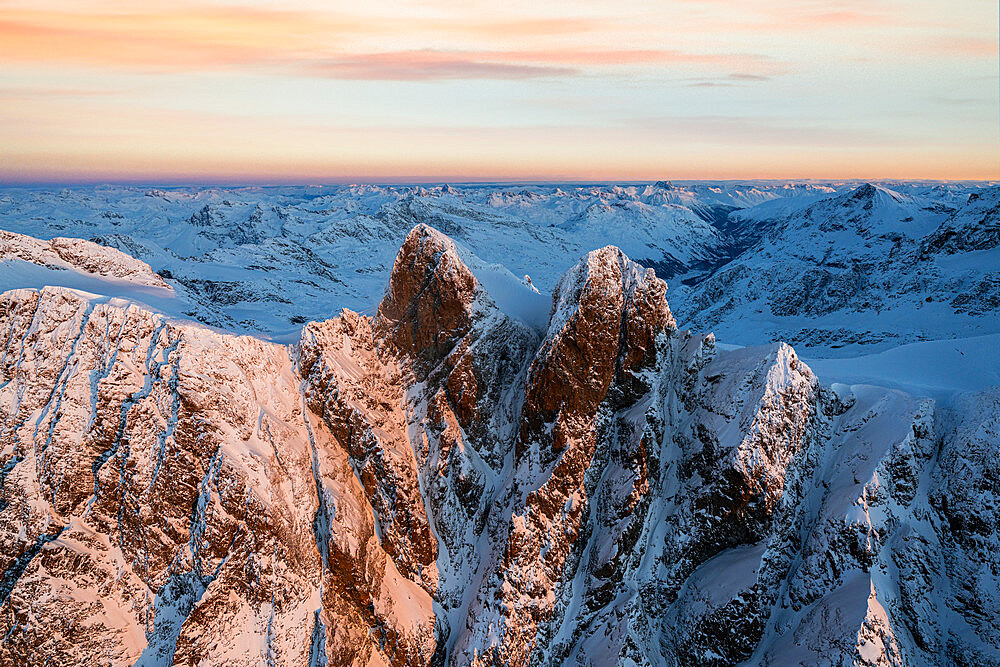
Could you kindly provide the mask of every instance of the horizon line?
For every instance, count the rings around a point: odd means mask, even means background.
[[[890,177],[859,177],[855,176],[805,177],[798,176],[776,177],[669,177],[656,179],[602,178],[495,178],[477,177],[461,179],[377,178],[361,178],[325,179],[320,181],[248,179],[244,180],[152,179],[80,179],[63,180],[55,179],[7,180],[0,177],[0,188],[17,187],[76,187],[93,186],[172,187],[307,187],[360,186],[461,186],[484,185],[651,185],[662,182],[671,183],[730,183],[753,182],[838,183],[856,182],[961,183],[1000,184],[1000,178]]]

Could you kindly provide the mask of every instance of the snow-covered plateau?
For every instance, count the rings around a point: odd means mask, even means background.
[[[0,655],[2,665],[925,665],[1000,664],[1000,187],[979,183],[662,183],[624,186],[532,185],[185,188],[97,187],[0,189]]]

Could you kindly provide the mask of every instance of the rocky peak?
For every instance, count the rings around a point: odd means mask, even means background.
[[[453,241],[428,225],[418,224],[407,236],[395,260],[386,292],[375,319],[376,330],[414,360],[418,368],[428,370],[445,357],[471,327],[473,304],[480,290],[476,278],[460,258]]]
[[[623,391],[634,395],[635,373],[652,361],[656,336],[661,332],[677,328],[665,297],[667,286],[652,270],[642,268],[613,245],[591,252],[562,277],[553,295],[553,308],[547,333],[533,365],[527,392],[525,428],[531,429],[552,421],[555,415],[592,414],[607,395],[613,381],[617,379]],[[558,429],[553,432],[553,447],[558,450],[564,446],[565,434]]]
[[[850,193],[848,199],[860,201],[870,200],[878,194],[880,188],[870,183],[865,183],[854,190]]]

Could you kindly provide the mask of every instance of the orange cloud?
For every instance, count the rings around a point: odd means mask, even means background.
[[[402,52],[358,55],[342,59],[308,64],[305,69],[310,73],[331,78],[367,80],[394,80],[407,81],[453,79],[518,79],[548,76],[574,76],[578,71],[571,68],[496,62],[478,59],[474,53],[469,56],[460,53],[428,51]]]
[[[977,38],[962,36],[952,36],[923,41],[918,47],[923,53],[948,56],[977,58],[984,57],[995,58],[1000,52],[1000,43],[995,39]]]
[[[53,26],[33,25],[9,21],[0,21],[0,58],[9,61],[44,62],[62,62],[91,65],[152,66],[174,69],[208,65],[223,65],[259,59],[266,52],[249,46],[200,43],[163,36],[156,38],[147,35],[95,30],[87,31]]]
[[[319,48],[348,35],[363,33],[371,27],[366,22],[347,17],[318,16],[299,12],[267,11],[243,8],[191,8],[182,10],[82,14],[0,10],[0,59],[25,62],[64,62],[76,64],[177,69],[256,63],[289,56],[301,51]]]
[[[603,51],[570,49],[530,51],[448,51],[427,49],[354,55],[322,61],[303,63],[305,70],[312,74],[333,78],[375,80],[421,80],[482,78],[517,79],[550,76],[570,76],[579,74],[582,67],[670,64],[691,64],[724,67],[744,67],[763,64],[768,60],[761,56],[738,54],[698,54],[669,50],[607,50]],[[734,78],[759,80],[767,77],[754,74],[738,74]]]
[[[511,34],[523,40],[542,36],[579,35],[598,30],[609,32],[611,23],[577,19],[543,19],[463,22],[456,20],[433,19],[399,22],[313,13],[196,7],[180,10],[80,14],[0,9],[0,59],[10,62],[57,63],[175,71],[240,66],[274,66],[334,78],[386,80],[415,80],[469,78],[519,78],[572,75],[584,67],[687,64],[743,69],[759,66],[768,59],[750,54],[691,53],[673,49],[600,49],[573,47],[510,50],[410,49],[376,52],[358,46],[381,42],[384,35],[402,34],[419,43],[440,43],[441,32],[478,36],[480,41],[499,40],[509,45]]]

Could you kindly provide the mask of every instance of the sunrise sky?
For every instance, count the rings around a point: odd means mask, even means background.
[[[666,178],[1000,178],[998,126],[998,9],[996,0],[652,0],[365,1],[353,2],[227,0],[178,2],[0,1],[0,181],[322,182],[326,181],[639,180]]]

